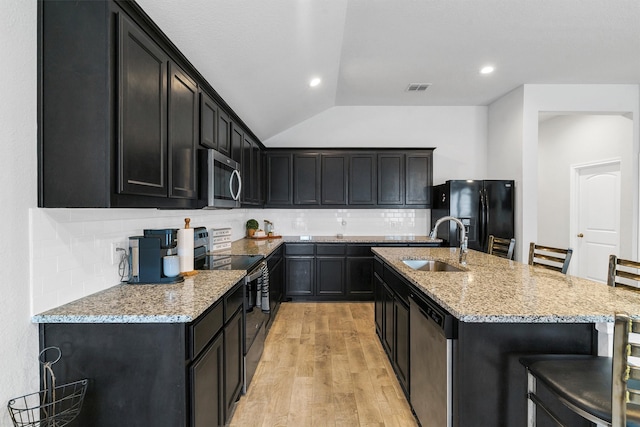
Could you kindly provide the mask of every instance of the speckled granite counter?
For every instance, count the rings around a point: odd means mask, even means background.
[[[183,283],[175,284],[145,285],[137,285],[121,284],[37,315],[32,318],[33,323],[187,323],[192,321],[218,300],[241,279],[245,276],[245,272],[238,270],[222,270],[218,271],[199,271],[197,275],[186,278]]]
[[[457,248],[373,248],[374,252],[409,281],[463,322],[582,323],[612,322],[616,311],[624,311],[635,317],[640,317],[640,291],[622,288],[613,288],[600,283],[535,267],[470,250],[467,258],[468,264],[465,272],[427,272],[414,270],[404,264],[401,259],[437,259],[459,267]]]
[[[285,243],[346,243],[364,244],[369,243],[410,243],[414,244],[429,243],[441,243],[442,239],[432,239],[427,236],[344,236],[340,238],[333,236],[285,236],[275,239],[251,239],[247,238],[236,241],[232,243],[232,248],[228,253],[235,255],[261,255],[268,256],[282,244]]]

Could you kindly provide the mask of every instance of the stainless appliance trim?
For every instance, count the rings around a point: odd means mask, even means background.
[[[240,164],[234,160],[215,150],[209,149],[206,151],[207,179],[206,183],[207,205],[204,209],[229,208],[240,207],[241,203],[240,198],[242,186],[242,179],[240,173]],[[231,170],[228,183],[219,183],[215,181],[223,174],[217,174],[215,169],[224,169],[227,171]],[[229,193],[226,198],[216,193],[216,189],[221,190],[227,184],[228,184]],[[237,183],[237,191],[234,192],[234,183]]]

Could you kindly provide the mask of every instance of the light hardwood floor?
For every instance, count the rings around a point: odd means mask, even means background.
[[[237,426],[412,426],[417,425],[387,357],[375,333],[373,303],[283,303],[267,338],[263,355],[247,394],[240,399],[230,425]]]

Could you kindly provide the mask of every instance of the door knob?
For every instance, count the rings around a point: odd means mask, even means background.
[[[582,238],[584,237],[584,234],[583,233],[579,233],[577,236],[577,237]]]

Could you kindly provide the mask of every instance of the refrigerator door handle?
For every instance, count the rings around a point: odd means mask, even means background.
[[[481,249],[484,249],[484,240],[486,221],[485,214],[486,216],[486,209],[484,196],[482,188],[479,192],[480,200],[480,209],[478,241],[480,245]]]
[[[488,244],[488,231],[490,220],[490,212],[488,204],[489,204],[488,193],[487,189],[486,188],[482,191],[484,191],[484,203],[485,215],[484,230],[483,243],[483,247]]]

